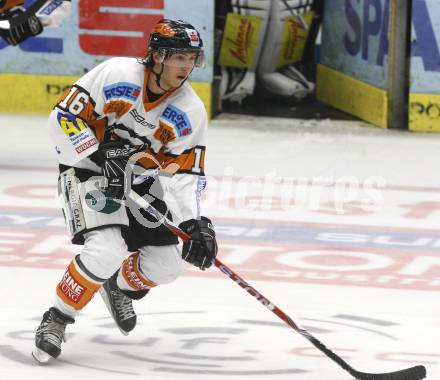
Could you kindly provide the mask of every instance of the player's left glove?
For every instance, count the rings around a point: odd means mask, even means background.
[[[4,28],[0,27],[0,36],[10,45],[15,46],[26,40],[28,38],[40,34],[43,30],[43,26],[41,22],[36,15],[32,15],[21,23],[14,27],[8,28]],[[2,19],[11,20],[25,11],[21,8],[17,7],[2,15]]]
[[[217,254],[218,249],[213,224],[209,218],[202,216],[201,219],[192,219],[182,222],[179,226],[180,228],[191,236],[191,240],[183,243],[182,258],[186,261],[194,265],[202,270],[209,268],[212,264]]]

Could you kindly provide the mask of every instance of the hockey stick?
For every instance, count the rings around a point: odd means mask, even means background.
[[[30,17],[36,13],[47,1],[48,0],[37,0],[29,6],[25,11],[17,16],[13,17],[10,19],[0,20],[0,28],[3,29],[11,29],[16,27],[25,21]]]
[[[420,380],[426,378],[426,368],[420,365],[397,371],[385,373],[369,373],[361,372],[356,370],[307,331],[299,327],[291,318],[233,271],[219,260],[217,258],[213,261],[216,267],[245,290],[262,304],[276,315],[293,329],[311,342],[314,346],[355,378],[361,380]],[[184,241],[188,241],[192,238],[166,217],[157,210],[149,203],[131,189],[127,197],[132,200],[140,207],[146,210],[149,214],[153,216],[173,233]]]

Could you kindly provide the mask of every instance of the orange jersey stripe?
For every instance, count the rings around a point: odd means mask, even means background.
[[[148,169],[158,168],[158,162],[161,170],[168,172],[172,174],[179,173],[187,173],[191,174],[204,175],[205,147],[201,146],[197,146],[187,150],[178,156],[165,153],[162,148],[157,154],[150,150],[146,150],[144,155],[137,159],[137,163]],[[166,170],[171,169],[173,170]]]

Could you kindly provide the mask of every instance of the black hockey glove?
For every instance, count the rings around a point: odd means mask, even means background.
[[[99,149],[94,155],[102,169],[103,174],[107,180],[107,186],[103,189],[106,196],[112,198],[123,199],[128,179],[125,171],[128,160],[130,156],[130,149],[126,147],[124,139],[120,141],[113,141],[102,143],[100,144]]]
[[[43,30],[43,26],[37,16],[32,15],[21,23],[14,27],[4,29],[0,27],[0,36],[10,45],[15,46],[26,40],[28,38],[40,34]],[[9,11],[0,18],[10,20],[24,12],[23,8],[15,8]]]
[[[179,225],[180,228],[191,236],[191,240],[183,243],[182,258],[186,261],[203,270],[211,267],[216,256],[218,249],[213,225],[210,219],[202,216],[200,220],[191,219],[183,222]]]

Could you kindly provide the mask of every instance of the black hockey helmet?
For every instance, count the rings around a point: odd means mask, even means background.
[[[148,44],[148,51],[146,59],[146,64],[153,65],[152,54],[154,52],[159,52],[163,60],[165,60],[173,54],[179,52],[197,52],[197,57],[195,63],[195,67],[201,67],[204,61],[203,44],[200,34],[195,28],[194,26],[182,20],[161,19],[151,32]]]

